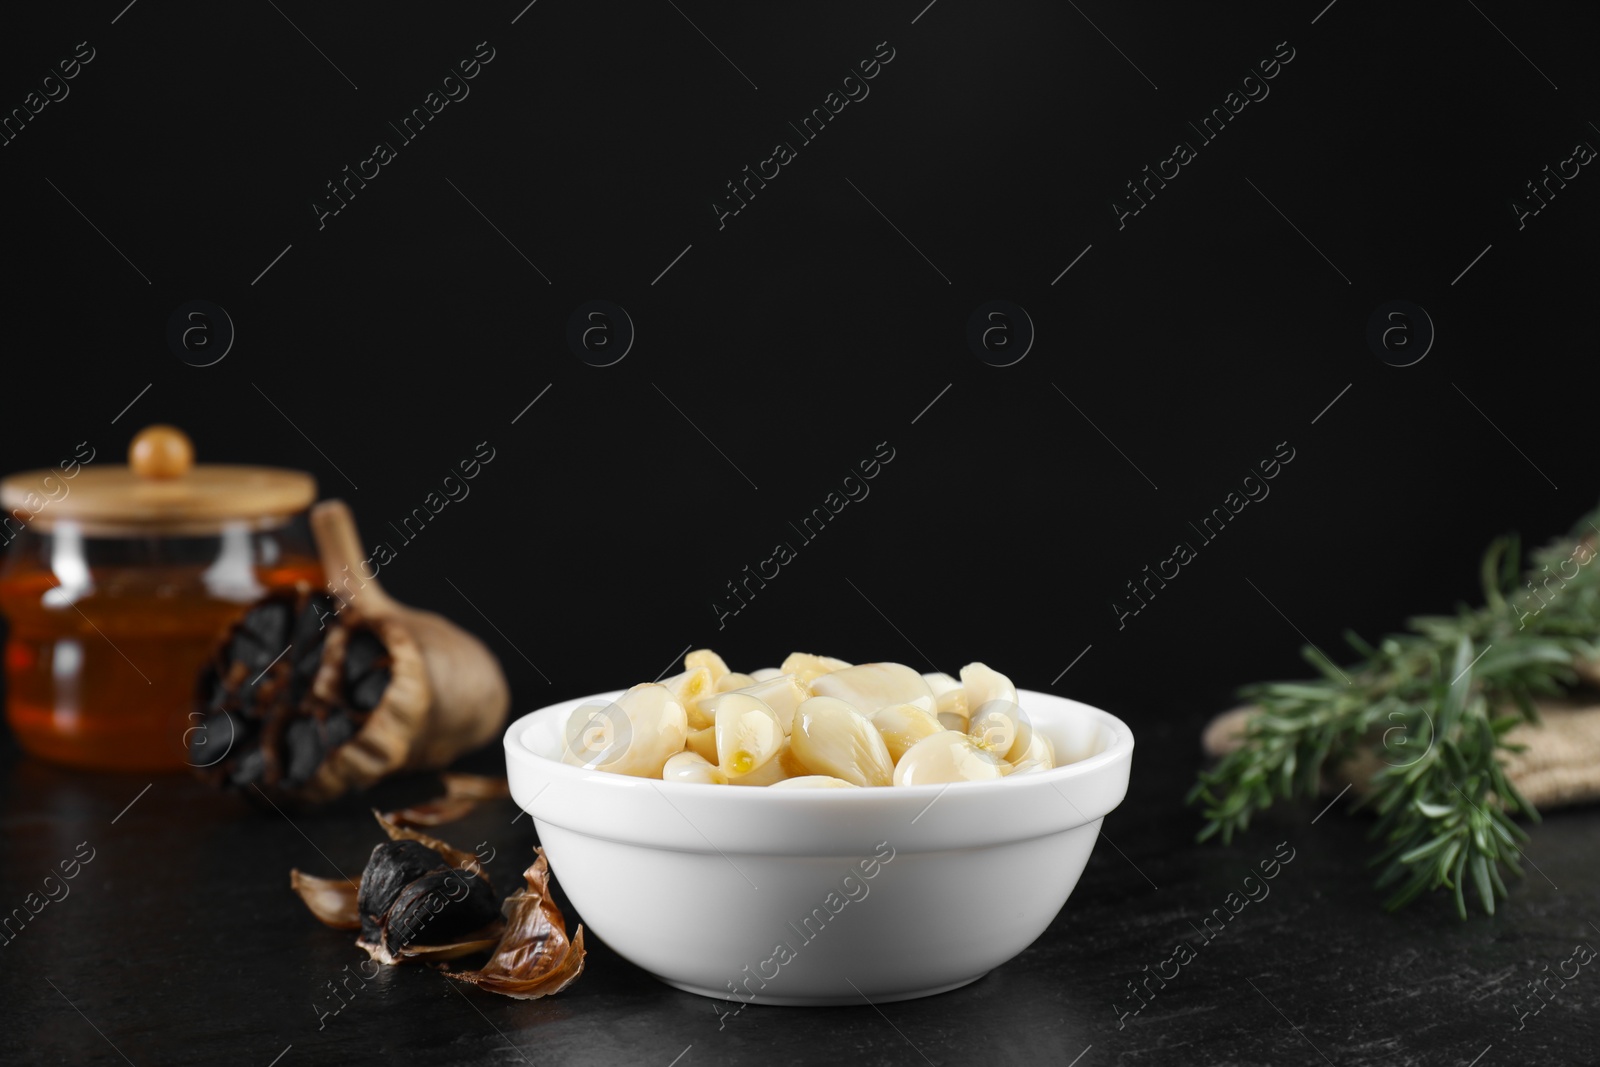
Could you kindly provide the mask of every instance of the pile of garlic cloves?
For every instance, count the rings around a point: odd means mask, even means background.
[[[583,768],[684,783],[802,788],[844,788],[976,781],[1049,770],[1056,764],[1050,739],[1031,728],[1010,679],[981,663],[968,664],[957,678],[943,673],[920,674],[906,665],[886,662],[855,665],[829,657],[794,652],[776,668],[734,673],[717,653],[704,648],[687,654],[683,672],[658,682],[634,686],[613,701],[590,702],[574,710],[566,726],[563,762]]]

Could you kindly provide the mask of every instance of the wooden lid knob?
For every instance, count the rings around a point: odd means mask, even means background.
[[[182,431],[173,426],[158,424],[142,429],[131,441],[129,453],[129,465],[139,478],[161,480],[181,478],[190,472],[194,463],[194,453],[192,443]]]
[[[151,425],[131,440],[126,467],[107,460],[94,462],[96,453],[83,444],[72,462],[63,461],[56,467],[22,472],[0,479],[0,514],[19,508],[33,515],[32,523],[44,531],[69,520],[90,536],[210,535],[231,522],[265,523],[305,510],[315,499],[315,480],[305,472],[264,467],[194,463],[194,448],[183,431],[168,425]]]

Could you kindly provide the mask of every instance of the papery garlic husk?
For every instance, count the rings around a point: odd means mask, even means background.
[[[717,766],[695,752],[686,750],[673,756],[666,761],[663,770],[663,777],[665,781],[701,784],[726,785],[728,781],[727,777]]]
[[[924,738],[943,731],[945,727],[932,715],[916,704],[892,704],[875,712],[871,721],[883,738],[892,759],[898,762],[907,750]]]
[[[667,759],[685,749],[689,730],[686,710],[665,685],[647,683],[631,688],[612,702],[584,704],[573,711],[564,730],[563,762],[579,767],[659,779]]]
[[[857,788],[855,784],[838,778],[825,775],[804,775],[775,783],[769,788],[780,789]]]
[[[924,739],[908,750],[895,767],[893,782],[896,786],[998,779],[1003,776],[1003,761],[976,743],[966,734],[954,731],[945,731]]]
[[[699,649],[687,653],[684,660],[685,671],[691,671],[700,667],[706,668],[711,676],[711,682],[714,687],[724,676],[730,673],[730,669],[720,655],[709,649]]]
[[[746,693],[730,692],[717,695],[713,700],[714,725],[719,769],[730,779],[742,777],[756,771],[776,756],[785,743],[785,735],[779,715],[763,701]]]
[[[701,729],[711,725],[710,717],[697,711],[699,701],[715,692],[715,685],[711,670],[702,664],[688,668],[685,672],[664,679],[660,682],[685,709],[690,729]]]
[[[902,664],[883,662],[838,669],[813,680],[810,687],[813,694],[837,698],[849,704],[863,714],[869,716],[889,704],[911,703],[932,714],[937,711],[937,701],[925,680],[913,669]]]
[[[847,668],[852,665],[844,661],[831,657],[795,652],[786,657],[780,666],[781,673],[795,674],[802,684],[809,684],[816,678],[836,670]]]
[[[358,902],[360,883],[344,878],[322,878],[291,869],[291,887],[301,898],[313,915],[326,925],[338,929],[358,929],[362,926]]]
[[[489,961],[480,969],[462,972],[443,971],[447,977],[474,984],[486,990],[519,999],[534,999],[562,991],[582,973],[585,958],[584,933],[581,924],[569,941],[564,918],[550,896],[548,865],[542,848],[536,848],[536,861],[524,873],[526,887],[505,900],[506,930]]]
[[[510,796],[509,782],[505,778],[450,772],[439,775],[445,787],[445,794],[432,800],[390,813],[390,818],[402,824],[413,826],[436,826],[458,820],[473,811],[481,802]]]
[[[790,736],[791,747],[799,761],[813,774],[831,775],[862,786],[881,786],[891,784],[894,772],[894,763],[882,737],[867,717],[843,700],[827,696],[816,696],[802,703],[797,710]]]

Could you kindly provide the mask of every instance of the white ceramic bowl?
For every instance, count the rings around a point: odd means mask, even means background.
[[[532,818],[555,875],[586,928],[621,955],[670,985],[709,997],[776,1005],[826,1005],[905,1000],[967,985],[1028,947],[1058,914],[1085,867],[1103,819],[1125,796],[1134,742],[1128,726],[1104,711],[1052,695],[1022,691],[1018,702],[1065,763],[1054,770],[991,781],[902,787],[796,790],[673,783],[576,768],[560,762],[566,720],[575,707],[616,693],[556,704],[517,719],[504,736],[512,796]]]

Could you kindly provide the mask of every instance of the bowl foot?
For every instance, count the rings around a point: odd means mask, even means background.
[[[760,993],[749,996],[736,996],[728,990],[714,990],[655,976],[660,981],[675,988],[707,998],[766,1006],[805,1007],[860,1006],[865,996],[857,993],[834,996],[794,997],[774,996]],[[930,988],[875,996],[868,1003],[879,1004],[911,1000],[936,995],[966,986],[984,977],[984,973],[952,983]]]

